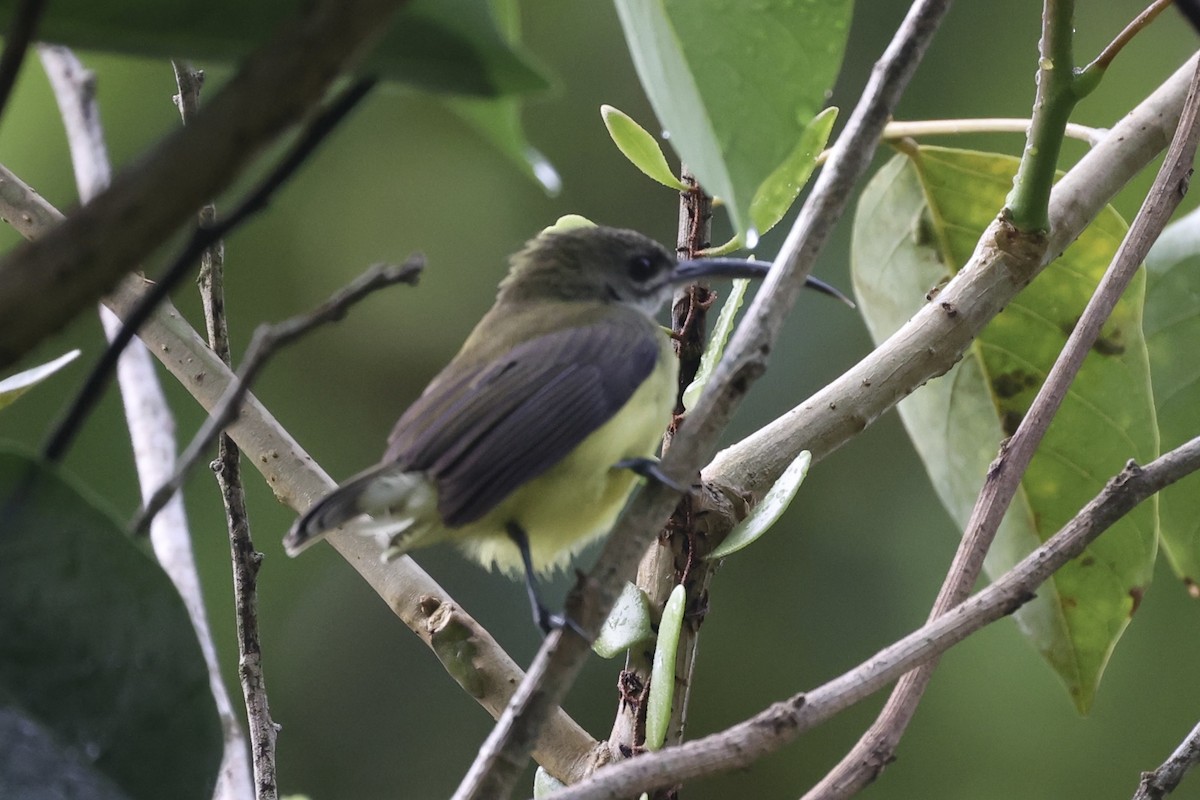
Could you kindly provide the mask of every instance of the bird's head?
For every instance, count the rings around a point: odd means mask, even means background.
[[[524,249],[513,256],[510,272],[501,285],[499,300],[513,302],[547,300],[621,303],[638,308],[651,316],[670,298],[673,287],[708,277],[763,277],[771,265],[737,259],[699,259],[680,262],[658,242],[632,230],[593,226],[547,231],[528,242]]]

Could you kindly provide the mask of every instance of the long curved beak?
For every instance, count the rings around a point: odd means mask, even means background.
[[[711,258],[707,259],[692,259],[679,262],[671,274],[671,283],[683,284],[706,278],[737,278],[760,279],[766,276],[772,266],[770,262],[746,259],[726,258]],[[856,307],[854,302],[842,292],[831,285],[812,276],[807,276],[805,287],[827,295],[839,300],[852,308]]]

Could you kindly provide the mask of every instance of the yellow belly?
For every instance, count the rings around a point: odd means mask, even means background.
[[[565,565],[573,554],[611,528],[639,479],[631,470],[611,466],[622,459],[653,456],[669,421],[675,398],[677,379],[677,361],[665,337],[658,365],[615,416],[585,439],[571,454],[535,479],[521,486],[481,519],[466,526],[446,531],[446,539],[457,544],[466,554],[489,568],[494,565],[506,572],[516,574],[523,570],[519,552],[507,534],[506,524],[516,521],[527,533],[534,569],[542,573]]]

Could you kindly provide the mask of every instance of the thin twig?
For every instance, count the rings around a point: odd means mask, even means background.
[[[153,516],[184,482],[188,473],[202,457],[217,435],[236,418],[240,407],[258,374],[275,351],[291,343],[315,327],[341,319],[351,306],[379,289],[399,283],[415,284],[424,264],[423,257],[413,256],[401,265],[376,264],[312,311],[273,325],[261,325],[256,329],[242,364],[236,374],[237,378],[229,387],[179,459],[179,467],[173,476],[157,490],[144,509],[130,525],[136,534],[143,533]]]
[[[1187,772],[1200,763],[1200,724],[1198,724],[1164,763],[1154,771],[1142,774],[1138,787],[1132,800],[1161,800],[1177,788]]]
[[[1032,120],[1025,118],[965,118],[967,119],[894,120],[888,123],[883,132],[883,139],[913,138],[938,135],[956,135],[972,133],[1027,133]],[[1065,129],[1065,136],[1095,145],[1107,134],[1106,130],[1069,122]]]
[[[200,644],[223,734],[224,749],[213,800],[243,800],[251,794],[251,779],[244,736],[221,674],[195,562],[182,497],[177,497],[151,527],[150,536],[155,556],[176,587],[183,600]],[[152,357],[140,340],[127,348],[118,361],[117,372],[142,497],[146,498],[173,471],[176,451],[175,424],[158,379]],[[61,111],[80,196],[85,203],[108,187],[111,170],[95,95],[95,75],[81,64],[68,48],[39,46],[39,53]],[[99,310],[106,335],[111,339],[122,327],[119,318],[103,305]]]
[[[374,78],[365,78],[356,82],[346,89],[320,114],[313,120],[281,160],[230,215],[210,227],[196,228],[179,254],[158,279],[139,306],[125,319],[123,327],[88,376],[60,424],[56,428],[43,449],[43,458],[52,463],[60,461],[82,424],[99,399],[115,367],[116,361],[124,347],[136,336],[138,328],[151,316],[156,306],[164,300],[190,270],[203,251],[226,236],[249,217],[265,208],[270,199],[307,159],[316,147],[372,88],[376,82]]]
[[[26,53],[33,39],[46,5],[45,0],[19,0],[13,14],[9,28],[4,38],[5,42],[3,52],[0,56],[0,119],[2,119]]]
[[[960,118],[959,119],[903,120],[892,120],[884,128],[882,139],[890,141],[911,138],[979,133],[1028,133],[1031,123],[1029,118]],[[1085,142],[1090,146],[1095,146],[1107,135],[1108,130],[1091,127],[1076,123],[1068,123],[1064,130],[1066,136]],[[818,166],[826,163],[831,150],[825,149],[815,159]]]
[[[231,551],[234,603],[239,659],[239,679],[247,715],[255,800],[278,800],[276,741],[279,729],[271,717],[264,671],[258,621],[257,579],[263,557],[253,545],[240,466],[240,451],[230,438],[221,433],[217,459],[212,465],[222,496]],[[232,360],[225,306],[224,285],[224,242],[218,239],[201,253],[199,284],[209,343],[217,355],[227,366]],[[185,126],[199,111],[203,73],[179,62],[172,62],[179,92],[174,99]],[[198,211],[198,225],[202,228],[212,228],[216,221],[216,206],[209,202]],[[181,475],[187,464],[176,466],[175,475]]]
[[[937,657],[981,628],[1010,614],[1032,598],[1037,587],[1050,578],[1056,570],[1083,552],[1091,542],[1148,497],[1200,469],[1200,436],[1140,468],[1131,461],[1076,516],[1038,548],[978,594],[872,656],[857,667],[811,691],[792,696],[723,731],[684,744],[606,766],[584,782],[556,791],[554,800],[596,800],[636,796],[640,792],[741,768],[777,750],[854,704],[875,693],[915,666]]]
[[[1129,231],[1037,395],[1013,436],[1005,443],[989,469],[954,560],[929,616],[933,618],[960,603],[974,586],[1001,521],[1034,454],[1084,360],[1124,290],[1184,195],[1200,132],[1196,119],[1200,109],[1200,62],[1196,67],[1175,137],[1155,181]],[[919,703],[937,662],[933,661],[901,679],[875,723],[836,767],[804,797],[808,800],[849,797],[875,778],[890,760]]]
[[[1173,0],[1155,0],[1129,23],[1102,51],[1095,59],[1082,70],[1083,73],[1100,72],[1106,70],[1111,63],[1120,52],[1134,37],[1151,23],[1163,11],[1172,4]]]
[[[949,5],[949,0],[917,0],[879,62],[830,159],[818,179],[784,245],[776,266],[761,288],[707,388],[675,438],[661,466],[672,477],[696,474],[752,382],[765,370],[765,360],[816,259],[849,201],[850,189],[867,170],[882,130]],[[507,798],[525,763],[542,721],[563,699],[589,650],[581,637],[558,630],[547,638],[518,690],[455,793],[456,800]],[[643,487],[633,498],[585,580],[568,595],[567,612],[591,634],[596,631],[648,545],[676,503],[678,495],[660,485]]]

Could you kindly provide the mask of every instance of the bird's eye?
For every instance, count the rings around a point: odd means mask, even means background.
[[[628,264],[628,273],[630,278],[637,283],[642,283],[647,281],[656,275],[659,270],[659,265],[657,260],[651,256],[645,255],[640,255],[632,257]]]

